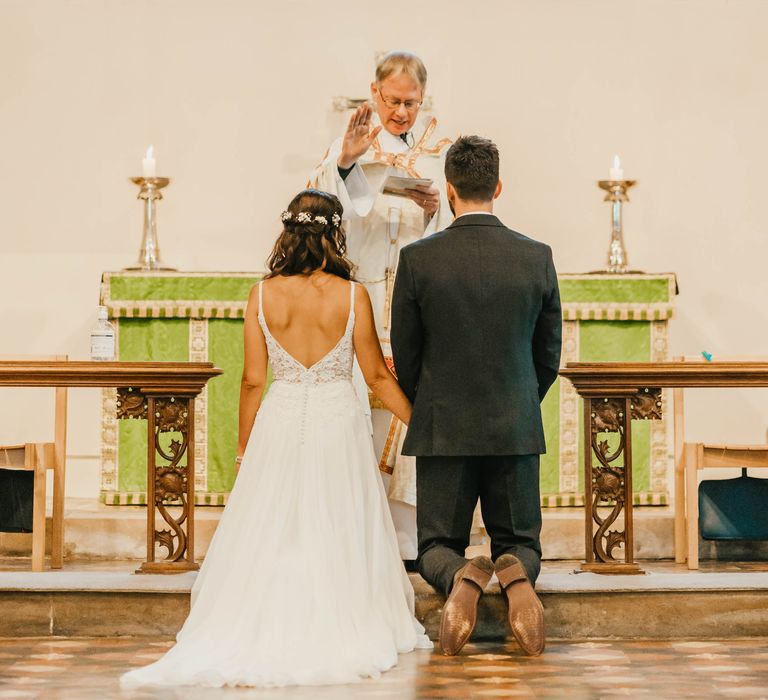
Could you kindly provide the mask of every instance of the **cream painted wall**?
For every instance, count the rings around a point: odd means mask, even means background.
[[[493,138],[501,148],[504,193],[497,209],[506,224],[552,245],[560,272],[582,272],[602,266],[608,240],[608,210],[594,181],[606,176],[612,153],[621,153],[627,175],[639,181],[626,212],[626,239],[632,265],[647,271],[677,271],[681,290],[672,336],[673,353],[760,354],[767,345],[768,233],[763,205],[768,154],[768,95],[766,91],[768,4],[761,0],[513,0],[479,3],[390,0],[381,12],[373,3],[223,0],[0,0],[0,299],[0,353],[68,353],[75,358],[86,357],[101,272],[132,263],[139,246],[141,211],[128,177],[139,172],[141,155],[150,142],[157,148],[159,174],[174,178],[159,212],[160,241],[167,261],[185,270],[260,270],[278,228],[278,215],[342,125],[331,107],[332,95],[366,95],[376,51],[403,46],[420,54],[428,65],[436,111],[448,133],[479,133]],[[690,393],[689,437],[754,442],[765,440],[768,393]],[[68,494],[98,495],[99,405],[96,390],[71,391]],[[0,393],[0,441],[40,435],[39,396],[6,389]]]

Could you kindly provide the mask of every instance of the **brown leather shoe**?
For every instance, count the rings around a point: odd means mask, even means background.
[[[545,647],[545,633],[543,607],[530,582],[523,566],[517,557],[511,554],[503,554],[495,562],[496,573],[501,589],[505,592],[508,604],[508,619],[512,633],[522,649],[527,655],[536,656],[542,653]]]
[[[493,573],[493,564],[487,556],[478,556],[469,561],[464,567],[457,572],[452,589],[442,612],[439,640],[440,649],[444,655],[454,655],[458,653],[470,637],[476,623],[478,602]]]

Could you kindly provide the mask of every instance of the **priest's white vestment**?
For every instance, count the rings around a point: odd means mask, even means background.
[[[400,249],[410,243],[447,227],[453,218],[445,193],[444,157],[451,140],[437,135],[437,119],[422,115],[417,120],[406,141],[382,129],[368,150],[343,180],[337,165],[343,142],[341,137],[332,144],[310,178],[309,186],[335,194],[342,202],[349,257],[356,267],[354,274],[357,280],[365,285],[371,299],[377,329],[385,357],[391,362],[389,339],[391,293]],[[385,435],[381,464],[382,471],[392,473],[388,491],[403,559],[416,558],[415,516],[412,512],[416,502],[415,458],[401,455],[400,450],[406,429],[385,410],[374,410],[373,420],[374,436]],[[408,198],[388,194],[381,191],[389,174],[432,179],[440,194],[439,207],[433,216],[427,216],[422,208]],[[380,124],[375,115],[372,126]]]

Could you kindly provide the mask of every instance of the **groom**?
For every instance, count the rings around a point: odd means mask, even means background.
[[[458,654],[475,627],[479,597],[495,571],[509,606],[508,619],[513,634],[527,655],[541,654],[545,643],[543,609],[532,587],[541,569],[539,455],[545,451],[540,403],[558,374],[561,342],[561,312],[557,279],[550,247],[505,227],[493,213],[493,202],[501,192],[498,149],[490,140],[476,136],[462,136],[448,149],[445,164],[447,195],[456,219],[447,229],[405,247],[401,252],[393,296],[391,337],[394,362],[400,385],[414,406],[402,452],[416,457],[417,489],[418,567],[424,579],[448,596],[441,619],[440,644],[443,654]],[[494,562],[486,556],[465,559],[474,510],[479,498]]]

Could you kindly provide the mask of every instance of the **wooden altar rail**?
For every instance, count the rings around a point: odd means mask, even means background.
[[[570,381],[584,402],[585,560],[580,567],[584,570],[610,574],[643,572],[634,560],[632,471],[631,420],[653,420],[662,418],[662,388],[697,388],[768,387],[768,362],[759,361],[725,362],[685,362],[651,363],[569,363],[559,373]],[[612,449],[606,437],[607,433],[619,433],[618,445]],[[624,548],[624,561],[614,559],[613,550],[618,547]],[[623,511],[624,528],[610,530]],[[614,465],[615,460],[623,456],[623,466]],[[598,508],[611,508],[604,517]]]
[[[147,419],[147,557],[136,573],[175,573],[199,568],[194,557],[194,400],[210,379],[223,373],[211,363],[150,362],[0,361],[0,387],[114,387],[118,390],[117,419]],[[168,446],[161,445],[161,434],[170,432],[180,434],[181,440],[171,439]],[[168,550],[164,561],[155,562],[155,549],[158,544]],[[156,511],[170,529],[156,530]],[[176,517],[168,510],[168,506],[181,508],[181,513]],[[54,508],[63,509],[63,502],[54,502]],[[63,488],[64,472],[62,467],[60,477]],[[61,562],[52,562],[54,568],[61,567]],[[186,467],[180,464],[186,454]],[[63,532],[53,535],[63,538]],[[158,458],[166,463],[158,465]]]

